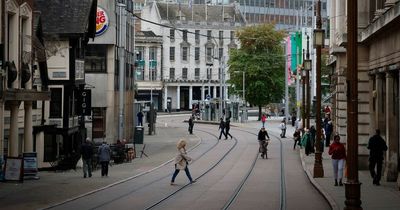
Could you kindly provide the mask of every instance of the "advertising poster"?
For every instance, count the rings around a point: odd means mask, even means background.
[[[37,164],[37,156],[36,152],[31,152],[29,153],[23,153],[23,158],[24,162],[23,167],[24,165],[24,178],[38,178],[37,175],[38,171]]]
[[[22,177],[23,167],[23,159],[21,158],[11,157],[7,157],[5,164],[5,180],[12,181],[23,181]]]

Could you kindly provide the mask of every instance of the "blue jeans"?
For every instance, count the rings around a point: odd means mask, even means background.
[[[190,181],[191,182],[193,181],[191,175],[187,166],[186,166],[184,170],[185,170],[186,174]],[[180,171],[181,170],[177,169],[175,169],[175,171],[172,177],[171,183],[172,181],[172,183],[175,182],[175,179],[178,174]],[[176,168],[176,164],[175,163],[175,168]]]
[[[90,178],[92,175],[91,171],[92,172],[91,166],[92,162],[90,157],[89,159],[82,159],[83,161],[83,169],[84,177],[86,177],[88,175]]]

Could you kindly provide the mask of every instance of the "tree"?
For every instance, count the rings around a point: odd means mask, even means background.
[[[230,52],[230,57],[228,63],[229,67],[230,79],[228,82],[235,87],[232,91],[238,93],[243,87],[242,76],[241,72],[245,72],[245,89],[245,97],[246,101],[259,107],[259,118],[262,113],[262,107],[269,103],[279,101],[283,98],[285,77],[284,59],[282,42],[284,38],[285,32],[274,30],[275,26],[270,24],[262,24],[264,25],[248,26],[235,32],[239,40],[241,48],[237,49],[232,49]]]

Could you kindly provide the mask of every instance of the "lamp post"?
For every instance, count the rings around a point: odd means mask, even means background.
[[[246,118],[247,118],[246,109],[245,110],[246,106],[245,91],[245,71],[234,71],[234,73],[242,73],[242,95],[243,105],[243,109],[242,122],[245,122]]]
[[[305,128],[309,129],[310,127],[310,111],[311,97],[310,78],[310,72],[312,69],[312,60],[310,60],[309,45],[309,37],[307,34],[307,48],[305,64],[306,76],[306,90],[307,94],[306,99],[306,115],[307,127]]]
[[[314,33],[314,45],[316,48],[316,110],[315,108],[316,116],[316,148],[313,177],[316,178],[323,177],[324,175],[323,167],[322,163],[321,140],[321,128],[322,130],[321,121],[321,49],[324,44],[324,34],[322,29],[321,12],[321,2],[322,1],[318,0],[317,5],[316,30],[315,28]]]
[[[347,152],[348,176],[345,185],[345,194],[346,198],[345,203],[345,210],[361,210],[360,189],[360,183],[358,177],[358,88],[357,75],[358,71],[357,36],[357,17],[358,13],[357,6],[357,1],[347,1],[347,6],[348,10],[347,17],[347,38],[348,42],[346,51],[347,57],[347,70],[346,74],[347,92],[347,116],[348,120],[347,127],[347,146],[348,150]]]

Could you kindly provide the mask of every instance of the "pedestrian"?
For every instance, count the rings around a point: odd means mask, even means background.
[[[193,121],[194,116],[191,116],[188,121],[188,127],[189,125],[188,130],[191,135],[192,133],[193,135],[193,133],[194,119]]]
[[[219,126],[220,134],[219,139],[221,139],[222,133],[225,137],[226,140],[227,138],[227,136],[225,132],[225,123],[223,119],[224,118],[220,118],[220,122]]]
[[[324,124],[325,138],[325,146],[328,147],[329,147],[330,141],[331,136],[333,131],[333,127],[331,119],[328,117],[324,120]]]
[[[301,144],[305,149],[305,154],[308,156],[312,151],[311,139],[311,135],[309,129],[305,128],[304,131],[305,132],[303,136],[302,135]]]
[[[380,184],[381,175],[382,171],[382,165],[384,157],[383,152],[387,150],[387,146],[385,141],[384,140],[380,135],[380,130],[376,128],[376,133],[369,140],[367,148],[370,150],[369,163],[369,168],[371,176],[373,179],[373,184],[379,186]],[[376,172],[375,169],[375,165],[376,167]]]
[[[313,126],[311,126],[309,130],[310,134],[311,151],[313,154],[315,151],[314,147],[315,147],[316,131],[314,124]]]
[[[265,127],[266,118],[267,118],[265,114],[262,114],[261,119],[262,123],[262,127]]]
[[[296,129],[293,135],[294,141],[293,150],[295,150],[296,146],[297,145],[301,145],[300,143],[301,137],[301,133],[299,129]]]
[[[85,142],[82,145],[81,150],[83,165],[83,170],[84,178],[88,177],[92,177],[92,164],[93,148],[90,138],[86,138]]]
[[[232,136],[229,132],[230,128],[230,120],[228,117],[226,120],[225,127],[226,139],[229,135],[231,138],[232,140]]]
[[[267,131],[266,131],[265,127],[262,127],[259,132],[258,134],[259,148],[259,152],[261,153],[261,157],[264,158],[264,155],[266,159],[267,157],[267,147],[268,143],[267,142],[267,138],[269,141],[269,136]]]
[[[285,119],[283,120],[282,121],[280,125],[281,132],[280,137],[283,138],[287,138],[285,137],[286,131],[286,124]]]
[[[143,126],[143,116],[144,116],[142,112],[140,110],[137,114],[138,124],[138,126]]]
[[[110,146],[104,141],[100,147],[99,146],[98,153],[99,161],[101,165],[101,176],[104,177],[104,176],[108,176],[108,166],[110,161],[110,157],[111,151]]]
[[[292,127],[295,127],[296,121],[296,117],[295,113],[292,113],[291,121],[292,123]]]
[[[346,152],[344,145],[340,142],[340,137],[337,133],[334,137],[334,142],[330,145],[329,149],[328,154],[331,155],[334,174],[334,180],[335,178],[334,186],[343,186],[342,180],[343,176],[343,169],[345,164]]]
[[[190,172],[188,168],[188,163],[193,159],[187,155],[186,150],[186,141],[183,139],[182,139],[178,141],[177,145],[178,153],[176,157],[175,158],[175,170],[172,177],[170,185],[174,185],[175,179],[178,174],[180,171],[181,170],[185,170],[185,172],[191,184],[192,183],[196,182],[196,181],[192,179]]]

